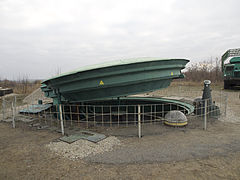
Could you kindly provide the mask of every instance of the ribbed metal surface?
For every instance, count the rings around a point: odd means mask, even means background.
[[[69,102],[76,102],[108,98],[112,98],[147,92],[168,87],[173,79],[179,78],[182,76],[181,71],[189,61],[185,59],[166,59],[166,60],[155,58],[140,59],[128,60],[112,63],[97,65],[91,67],[83,68],[79,70],[64,74],[54,78],[46,80],[42,84],[42,89],[47,97],[50,97],[56,99],[60,102],[68,101]]]

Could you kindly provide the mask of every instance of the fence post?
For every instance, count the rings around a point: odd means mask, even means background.
[[[141,107],[142,106],[138,105],[138,137],[141,138],[142,137],[141,134]]]
[[[12,125],[14,129],[15,127],[15,114],[14,110],[15,112],[14,107],[14,102],[12,102],[11,105],[12,105],[11,110],[12,108]]]
[[[62,106],[60,103],[59,106],[60,119],[61,123],[60,121],[61,126],[61,130],[63,136],[64,134],[64,128],[63,119]]]
[[[204,130],[208,129],[207,128],[207,105],[208,101],[209,100],[205,99],[204,104]]]

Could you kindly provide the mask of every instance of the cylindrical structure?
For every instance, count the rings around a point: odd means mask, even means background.
[[[204,86],[202,98],[203,100],[208,99],[208,104],[211,105],[212,103],[211,88],[210,87],[211,81],[209,80],[204,80]]]

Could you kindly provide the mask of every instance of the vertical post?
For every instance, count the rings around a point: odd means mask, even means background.
[[[3,122],[5,119],[5,99],[3,95],[2,102],[2,108],[3,118]]]
[[[207,99],[205,99],[204,104],[204,130],[208,129],[207,128]]]
[[[60,121],[61,125],[61,130],[63,136],[64,134],[64,128],[63,119],[62,106],[60,103],[59,106],[60,119],[61,123]]]
[[[142,106],[138,105],[138,137],[141,138],[141,107]]]
[[[15,117],[14,106],[14,102],[12,102],[12,125],[14,129],[15,127]]]

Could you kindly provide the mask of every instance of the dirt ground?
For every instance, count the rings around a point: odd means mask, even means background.
[[[45,145],[59,138],[62,135],[54,131],[46,130],[38,130],[31,128],[25,123],[17,122],[16,129],[12,128],[10,123],[0,122],[0,179],[192,179],[240,179],[240,132],[239,99],[235,98],[239,96],[240,91],[225,91],[230,97],[228,103],[230,108],[226,118],[209,122],[207,131],[203,131],[200,123],[184,128],[171,128],[160,125],[148,126],[143,126],[143,133],[151,131],[141,139],[134,137],[120,136],[125,132],[126,128],[120,129],[116,135],[124,145],[110,152],[97,155],[80,160],[73,161],[57,155],[49,150]],[[136,130],[129,128],[129,132]],[[108,134],[115,134],[109,130]]]

